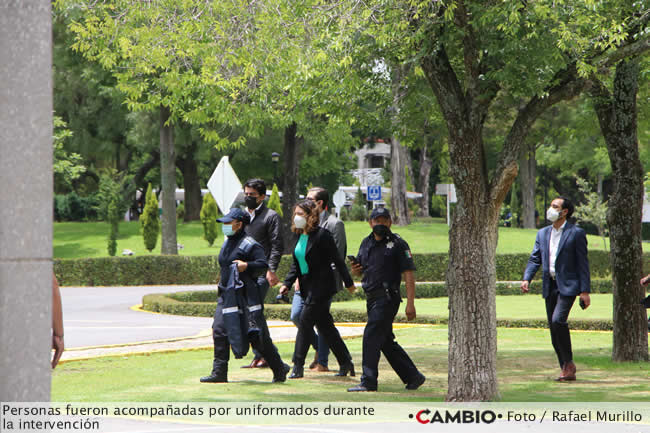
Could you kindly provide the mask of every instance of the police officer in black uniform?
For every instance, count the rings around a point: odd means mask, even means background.
[[[236,264],[240,279],[247,293],[248,299],[255,299],[254,303],[249,301],[249,315],[258,310],[257,318],[259,327],[265,326],[264,317],[261,313],[261,300],[257,283],[258,277],[264,274],[268,266],[263,247],[251,237],[246,234],[244,229],[250,218],[245,212],[237,208],[232,208],[229,213],[217,221],[223,223],[223,230],[226,240],[221,249],[218,260],[220,267],[220,283],[224,282],[229,280],[230,265]],[[206,383],[227,382],[228,363],[230,355],[230,346],[227,329],[224,323],[224,299],[221,286],[212,328],[213,328],[214,356],[212,373],[208,376],[202,377],[200,381]],[[251,339],[251,345],[263,355],[274,373],[273,382],[284,382],[290,367],[282,362],[281,358],[268,333],[259,332],[256,338]]]
[[[392,323],[401,303],[400,286],[402,274],[404,276],[407,294],[406,315],[409,321],[416,317],[414,302],[415,293],[414,264],[411,252],[406,241],[390,231],[392,221],[388,209],[376,208],[372,211],[369,224],[373,232],[362,241],[356,260],[351,263],[352,274],[363,275],[362,284],[367,300],[367,324],[364,330],[362,349],[362,365],[363,371],[360,384],[347,390],[351,392],[377,391],[378,365],[381,352],[409,390],[416,390],[425,380],[425,376],[420,373],[408,355],[396,341],[392,328]]]

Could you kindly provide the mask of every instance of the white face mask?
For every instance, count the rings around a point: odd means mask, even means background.
[[[549,221],[554,222],[558,220],[560,216],[560,212],[552,207],[547,210],[546,216]]]
[[[303,216],[299,215],[295,215],[294,218],[294,223],[295,227],[299,229],[303,229],[306,227],[307,221]]]

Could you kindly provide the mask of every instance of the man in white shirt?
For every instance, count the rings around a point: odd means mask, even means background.
[[[542,228],[537,235],[534,248],[528,262],[521,285],[522,292],[528,293],[530,282],[541,265],[543,272],[543,286],[542,295],[546,302],[546,307],[552,343],[562,371],[557,381],[576,381],[576,368],[573,358],[570,335],[567,318],[578,295],[583,309],[590,305],[590,274],[587,253],[587,241],[585,231],[567,222],[574,212],[574,206],[568,198],[558,197],[552,201],[551,206],[547,211],[547,217],[553,225]]]

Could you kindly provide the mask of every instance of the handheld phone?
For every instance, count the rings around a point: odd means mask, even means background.
[[[357,258],[356,257],[352,255],[348,255],[347,258],[353,263],[358,264]]]
[[[584,310],[586,307],[586,305],[584,301],[582,300],[584,299],[580,299],[579,302],[580,307]]]

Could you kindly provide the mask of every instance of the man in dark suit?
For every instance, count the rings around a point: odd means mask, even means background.
[[[526,293],[530,290],[528,285],[541,265],[543,273],[543,291],[542,295],[546,302],[546,308],[552,342],[562,371],[557,381],[571,381],[576,379],[576,367],[573,359],[570,334],[567,319],[577,296],[579,296],[582,308],[587,308],[590,304],[590,275],[587,251],[587,241],[585,231],[567,222],[574,212],[574,205],[566,197],[559,197],[553,200],[546,216],[553,224],[543,228],[537,234],[535,244],[527,265],[521,285],[522,292]]]
[[[279,283],[279,279],[276,274],[283,250],[283,243],[279,215],[273,210],[268,208],[265,203],[267,187],[264,181],[260,179],[249,179],[244,185],[245,204],[246,210],[250,218],[250,223],[245,227],[246,233],[263,246],[268,264],[268,269],[265,277],[260,277],[258,283],[260,290],[260,299],[264,300],[270,287]],[[252,362],[243,368],[259,368],[269,366],[258,350],[253,349],[254,357]],[[270,337],[268,329],[265,325],[261,332]]]

